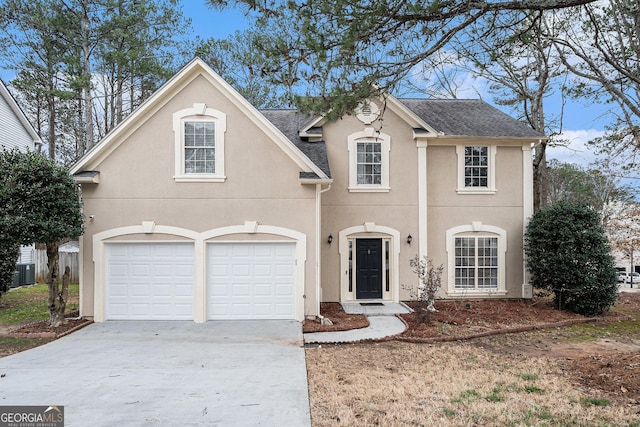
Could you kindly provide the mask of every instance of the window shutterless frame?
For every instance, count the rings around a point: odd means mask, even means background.
[[[456,192],[459,194],[496,194],[495,174],[497,146],[493,145],[456,145],[457,165],[457,185]]]
[[[203,103],[195,103],[192,107],[178,111],[173,114],[173,123],[175,154],[175,168],[174,181],[179,182],[224,182],[226,178],[225,174],[224,151],[224,138],[226,130],[226,115],[222,112],[208,107]]]
[[[390,150],[391,136],[380,132],[376,132],[373,128],[365,128],[364,131],[355,133],[348,136],[347,141],[347,146],[349,154],[349,186],[348,188],[350,192],[388,192],[390,189],[390,180],[389,176],[390,164]]]

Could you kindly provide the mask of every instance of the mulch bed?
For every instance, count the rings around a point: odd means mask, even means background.
[[[400,337],[406,339],[428,339],[437,338],[445,340],[465,337],[486,335],[498,331],[517,331],[533,329],[549,324],[560,325],[581,322],[585,321],[586,317],[567,311],[555,310],[550,300],[538,298],[527,300],[505,300],[437,301],[435,307],[438,311],[431,314],[430,321],[424,323],[419,321],[415,313],[398,315],[406,323],[407,329]],[[416,311],[419,307],[415,302],[406,303]]]
[[[323,325],[314,320],[305,320],[303,324],[303,333],[320,332],[333,332],[364,328],[369,326],[369,323],[365,315],[359,314],[346,314],[339,303],[321,303],[320,308],[322,316],[326,317],[332,321],[334,325]]]
[[[423,323],[419,321],[414,313],[398,315],[407,326],[406,331],[395,338],[403,340],[440,340],[444,341],[509,332],[518,332],[546,327],[562,326],[578,323],[617,320],[624,318],[623,314],[613,311],[597,318],[590,318],[568,311],[559,311],[554,308],[551,300],[547,298],[535,298],[524,300],[438,300],[435,305],[437,312],[433,313],[429,322]],[[340,331],[368,327],[366,316],[346,314],[339,303],[321,303],[321,313],[335,324],[327,326],[312,320],[305,320],[303,327],[304,333],[317,332]],[[623,307],[632,304],[640,304],[640,294],[622,294],[617,304]],[[414,310],[418,308],[417,303],[407,302]]]
[[[65,322],[62,324],[54,328],[49,325],[48,321],[33,322],[22,326],[12,331],[2,334],[4,336],[18,338],[59,338],[77,330],[92,323],[94,321],[82,318],[78,318],[80,312],[77,311],[65,313]]]

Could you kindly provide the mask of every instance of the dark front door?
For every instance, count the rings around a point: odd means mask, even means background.
[[[356,299],[382,299],[382,239],[356,239]]]

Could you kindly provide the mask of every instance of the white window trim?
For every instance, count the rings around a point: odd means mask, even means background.
[[[456,150],[458,165],[457,169],[458,177],[456,190],[458,194],[496,194],[495,177],[496,159],[497,149],[497,145],[475,144],[466,144],[464,145],[457,145]],[[488,147],[488,187],[465,187],[465,147],[469,147],[474,146]]]
[[[376,132],[373,128],[368,127],[363,131],[354,133],[348,136],[349,168],[349,185],[348,190],[351,192],[390,192],[389,180],[390,156],[390,148],[391,136],[380,132]],[[358,184],[357,179],[357,142],[379,142],[381,145],[381,184]]]
[[[218,110],[212,108],[208,108],[205,103],[194,103],[192,107],[178,111],[173,114],[173,124],[175,152],[175,171],[174,178],[175,182],[224,182],[226,179],[224,167],[224,135],[226,131],[226,114]],[[184,123],[188,121],[206,121],[215,123],[215,174],[185,174],[184,143]]]
[[[499,227],[484,224],[481,222],[473,222],[472,224],[459,226],[451,228],[446,231],[446,245],[448,268],[447,295],[454,297],[464,297],[502,295],[506,295],[506,262],[507,240],[507,231]],[[498,287],[494,289],[455,289],[455,237],[497,237],[498,241]]]

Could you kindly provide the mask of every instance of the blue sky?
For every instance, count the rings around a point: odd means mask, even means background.
[[[223,11],[216,9],[210,8],[207,1],[203,0],[182,0],[184,15],[191,18],[194,31],[194,35],[199,35],[203,38],[215,37],[216,38],[224,38],[236,31],[246,29],[249,23],[239,9],[228,8]]]

